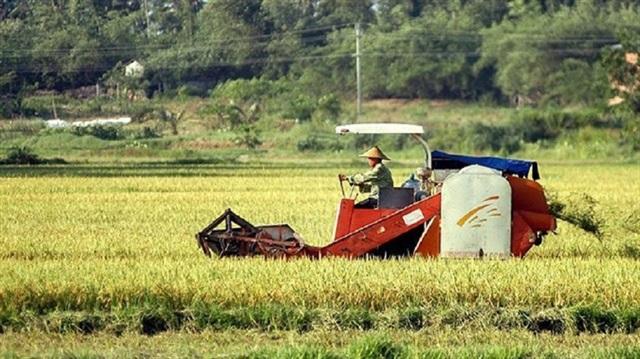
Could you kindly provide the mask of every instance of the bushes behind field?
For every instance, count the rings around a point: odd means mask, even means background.
[[[209,142],[227,142],[238,147],[255,148],[262,143],[285,151],[306,152],[321,152],[360,151],[375,144],[392,151],[402,151],[417,144],[408,135],[375,135],[337,136],[334,132],[335,124],[352,122],[348,114],[343,114],[338,98],[328,95],[306,98],[296,95],[294,88],[276,81],[258,80],[235,80],[216,89],[211,100],[216,106],[204,105],[180,127],[190,136],[195,135],[187,129],[196,122],[211,131],[204,134]],[[541,109],[524,108],[511,110],[506,118],[492,122],[488,119],[469,121],[456,121],[453,115],[451,121],[434,121],[430,119],[416,123],[424,125],[431,148],[464,153],[496,153],[508,155],[518,152],[538,155],[540,148],[567,158],[600,158],[633,156],[640,148],[640,117],[628,112],[590,108],[568,110],[556,108]],[[159,105],[146,100],[139,103],[107,102],[83,103],[81,108],[65,103],[62,97],[58,106],[58,112],[68,111],[74,115],[93,113],[89,106],[101,107],[97,113],[119,113],[124,109],[133,117],[134,125],[122,127],[106,126],[77,127],[61,130],[44,129],[44,122],[22,120],[3,123],[0,127],[0,139],[15,140],[12,144],[22,144],[17,140],[60,132],[67,132],[77,136],[90,136],[106,141],[152,139],[161,137],[170,123],[147,115]],[[40,114],[49,110],[50,97],[25,99],[27,107]],[[255,119],[247,123],[239,122],[230,130],[229,126],[246,117]],[[180,149],[180,142],[190,140],[181,137],[172,139]],[[237,136],[230,138],[226,131],[232,131]],[[140,122],[145,118],[153,120],[149,122]],[[75,110],[64,110],[68,107]]]
[[[536,334],[545,333],[560,335],[566,333],[637,333],[640,328],[640,308],[606,308],[595,305],[580,305],[568,308],[500,308],[467,306],[433,307],[410,307],[387,311],[377,311],[356,307],[343,310],[336,308],[310,308],[289,306],[278,304],[269,304],[253,307],[233,307],[229,308],[207,305],[197,305],[187,308],[174,308],[157,304],[152,306],[115,308],[111,311],[30,311],[18,312],[7,309],[0,311],[0,333],[9,331],[42,330],[53,333],[78,333],[87,334],[102,331],[118,334],[128,331],[152,336],[167,331],[185,330],[198,332],[204,330],[255,329],[265,331],[275,331],[284,330],[302,332],[317,330],[351,330],[368,331],[382,329],[419,330],[445,328],[451,329],[492,327],[501,330],[524,329]]]
[[[60,158],[46,159],[39,157],[31,148],[24,146],[11,147],[5,159],[0,159],[0,165],[28,165],[51,164],[64,164],[67,162],[65,160]]]
[[[578,147],[583,146],[589,148],[595,141],[607,144],[627,154],[640,149],[640,119],[626,113],[605,113],[592,109],[574,110],[570,111],[557,109],[529,109],[515,110],[508,120],[498,123],[476,121],[421,123],[426,129],[426,136],[432,149],[467,153],[490,152],[508,155],[522,150],[528,145],[534,144],[539,147],[552,149],[568,145]],[[343,150],[362,150],[376,144],[393,151],[400,151],[416,143],[405,135],[376,135],[336,136],[331,124],[311,123],[293,130],[290,136],[296,138],[295,147],[300,152],[317,152],[321,151],[336,152]],[[568,158],[573,155],[567,152]]]
[[[508,154],[520,151],[525,144],[539,144],[549,148],[558,145],[557,141],[576,133],[587,133],[586,129],[597,129],[604,133],[608,133],[619,142],[614,145],[626,146],[631,152],[640,148],[640,119],[632,115],[623,113],[601,113],[592,109],[579,110],[575,111],[523,109],[515,112],[506,123],[498,124],[487,124],[479,122],[464,123],[458,126],[446,125],[433,131],[429,139],[433,147],[449,150],[478,152],[476,151],[490,151]],[[570,139],[578,144],[588,145],[594,135],[583,135]]]

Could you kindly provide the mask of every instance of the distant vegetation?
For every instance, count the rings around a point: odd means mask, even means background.
[[[123,96],[135,97],[139,91],[148,96],[205,96],[229,80],[257,78],[285,83],[275,91],[287,93],[293,117],[307,118],[313,106],[324,95],[352,96],[355,88],[354,63],[355,39],[354,24],[360,22],[363,29],[362,54],[365,94],[366,98],[439,98],[494,101],[519,104],[596,105],[611,95],[610,79],[622,80],[625,66],[619,54],[639,52],[640,16],[636,1],[512,0],[441,1],[437,0],[338,0],[311,2],[253,0],[169,1],[165,0],[44,2],[25,0],[13,0],[0,4],[0,113],[9,117],[29,113],[25,98],[36,92],[73,90],[77,96],[91,97],[96,90],[81,88],[100,84],[104,92],[113,95],[117,87]],[[135,60],[145,66],[141,77],[124,75],[124,66]],[[626,94],[628,104],[638,110],[637,91]]]
[[[135,124],[124,129],[101,128],[67,131],[78,137],[91,136],[114,143],[98,145],[103,149],[120,145],[168,150],[171,158],[172,146],[197,151],[214,148],[243,147],[250,149],[279,147],[287,151],[333,151],[364,147],[380,138],[361,138],[351,145],[327,136],[333,124],[354,121],[355,73],[355,24],[360,22],[364,98],[370,102],[394,99],[436,99],[470,104],[470,108],[505,110],[497,117],[477,118],[468,110],[452,116],[425,104],[418,112],[390,115],[385,109],[366,106],[362,120],[415,122],[429,126],[430,140],[439,148],[459,151],[511,153],[529,152],[531,145],[550,150],[560,142],[587,146],[592,141],[600,143],[599,155],[626,157],[640,150],[640,66],[631,62],[640,49],[640,9],[635,1],[500,0],[482,1],[337,0],[313,2],[252,0],[170,1],[97,1],[47,2],[16,0],[0,4],[0,118],[79,119],[100,116],[131,116]],[[37,151],[45,143],[55,146],[57,134],[25,124],[18,132],[14,124],[0,124],[1,151],[13,146],[29,145]],[[126,75],[125,67],[135,60],[143,65],[143,72]],[[401,151],[407,144],[395,138],[387,145]],[[83,140],[74,147],[93,146],[99,142]],[[607,100],[615,98],[617,106],[607,106]],[[49,140],[27,140],[35,135]],[[157,138],[171,135],[170,142]]]
[[[4,159],[0,158],[0,165],[28,165],[51,164],[64,164],[67,162],[65,160],[60,158],[46,159],[41,158],[36,154],[30,148],[22,146],[24,147],[14,147],[10,148],[7,155]]]

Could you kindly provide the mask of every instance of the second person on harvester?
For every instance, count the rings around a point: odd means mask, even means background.
[[[370,170],[366,172],[352,175],[353,176],[339,175],[340,179],[348,181],[351,185],[355,185],[359,186],[361,192],[370,192],[369,197],[355,205],[356,208],[377,208],[380,189],[393,187],[393,180],[391,172],[382,162],[384,160],[390,160],[376,145],[360,156],[368,159]]]

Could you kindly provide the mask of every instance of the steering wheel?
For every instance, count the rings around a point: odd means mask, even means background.
[[[338,180],[340,184],[341,191],[343,198],[351,198],[355,199],[353,196],[354,191],[356,187],[360,187],[359,186],[355,184],[349,183],[350,188],[349,192],[349,196],[346,196],[344,187],[343,182],[348,182],[341,177],[341,175],[338,175]],[[357,193],[356,196],[357,198]]]

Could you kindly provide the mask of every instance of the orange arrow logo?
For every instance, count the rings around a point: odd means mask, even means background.
[[[457,226],[463,227],[467,223],[471,224],[471,226],[475,228],[480,227],[488,220],[482,217],[497,217],[501,216],[500,212],[495,205],[496,202],[500,197],[496,195],[487,198],[481,202],[481,204],[475,207],[462,216],[457,222]],[[480,213],[483,209],[489,208],[487,211]]]

